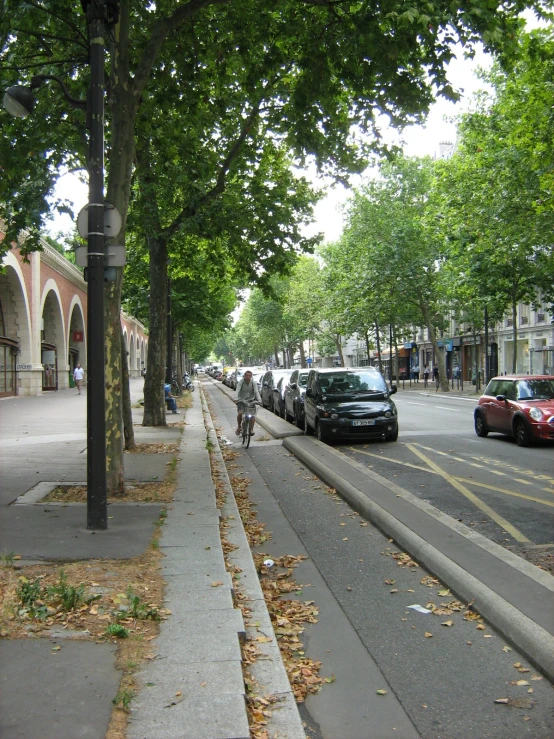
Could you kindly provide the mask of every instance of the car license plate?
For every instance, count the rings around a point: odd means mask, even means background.
[[[371,426],[375,425],[375,420],[356,420],[352,421],[352,426]]]

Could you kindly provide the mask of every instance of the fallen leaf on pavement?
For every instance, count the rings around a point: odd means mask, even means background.
[[[441,625],[448,627],[450,627],[454,625],[454,623],[452,620],[448,620],[444,622],[443,621]]]
[[[424,636],[427,638],[431,638],[433,636],[431,632],[425,632]]]
[[[511,648],[506,645],[506,646],[503,647],[502,651],[507,653],[511,651]]]
[[[215,587],[222,586],[223,584],[223,582],[219,581],[215,581],[211,583],[211,587]]]
[[[387,691],[382,689],[380,689],[376,691],[377,696],[378,695],[383,696],[387,694]]]

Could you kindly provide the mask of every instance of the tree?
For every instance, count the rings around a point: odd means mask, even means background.
[[[518,303],[533,303],[542,295],[548,297],[553,296],[554,268],[552,229],[554,205],[549,187],[552,156],[549,145],[540,137],[550,131],[548,125],[538,126],[546,110],[554,104],[550,75],[552,71],[554,46],[542,33],[521,36],[521,56],[511,73],[503,72],[497,65],[487,79],[494,87],[493,95],[483,95],[478,99],[476,110],[463,117],[460,123],[460,146],[452,159],[439,165],[436,194],[441,200],[442,230],[448,244],[448,259],[445,273],[449,275],[452,296],[465,307],[466,318],[469,299],[473,304],[473,316],[468,317],[475,328],[482,325],[485,307],[491,320],[498,320],[510,309],[512,320],[513,340],[512,371],[517,369],[518,331],[516,316]],[[539,137],[533,128],[539,126]],[[545,45],[536,46],[540,39]]]
[[[147,5],[140,0],[121,0],[118,25],[111,39],[107,105],[109,160],[107,199],[118,208],[124,221],[120,238],[124,244],[133,169],[139,149],[136,145],[137,123],[153,117],[152,92],[160,83],[171,91],[173,79],[188,81],[190,107],[201,101],[192,84],[197,71],[214,80],[229,63],[241,72],[237,79],[246,91],[259,92],[259,108],[253,102],[243,112],[263,118],[267,128],[302,160],[313,155],[321,167],[331,163],[341,174],[361,166],[364,153],[350,134],[354,125],[373,135],[369,147],[380,148],[376,114],[385,113],[395,124],[415,120],[431,103],[433,87],[441,94],[453,96],[444,68],[453,55],[452,46],[459,39],[471,47],[481,37],[488,48],[512,49],[517,13],[528,4],[518,0],[510,5],[486,2],[434,3],[417,0],[408,8],[391,10],[368,2],[347,3],[304,0],[173,0]],[[69,103],[85,98],[89,41],[78,0],[58,0],[48,5],[29,1],[5,0],[0,11],[0,63],[5,83],[7,73],[25,83],[36,73],[58,78],[63,95],[51,87],[43,91],[32,122],[2,121],[0,156],[4,170],[0,190],[1,215],[7,222],[7,245],[14,241],[23,227],[30,228],[25,249],[37,248],[36,236],[48,207],[46,197],[51,193],[60,167],[86,167],[85,115],[82,104],[69,116]],[[122,278],[122,271],[106,291],[106,381],[109,388],[121,387],[119,318]],[[107,393],[108,490],[118,493],[123,488],[120,392]],[[229,88],[211,100],[226,117],[226,96],[241,88]],[[179,153],[184,166],[193,166],[200,146]],[[203,204],[201,195],[192,191],[188,210],[200,214]]]
[[[376,319],[388,321],[391,325],[407,326],[411,323],[427,327],[439,368],[442,390],[449,391],[444,356],[439,352],[437,331],[444,327],[444,315],[448,310],[441,287],[441,264],[444,257],[441,239],[434,228],[436,212],[434,204],[429,197],[433,176],[433,163],[428,159],[398,157],[394,163],[381,164],[379,176],[355,194],[348,213],[345,239],[353,259],[350,271],[370,287],[371,292],[377,285],[381,298],[376,301]]]

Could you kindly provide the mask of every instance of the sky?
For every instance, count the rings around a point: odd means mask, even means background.
[[[479,51],[473,60],[465,59],[460,48],[457,58],[449,64],[448,75],[452,86],[462,94],[461,100],[456,103],[440,100],[433,105],[424,126],[413,126],[405,129],[401,137],[391,131],[390,142],[402,143],[404,152],[410,156],[437,156],[440,142],[456,142],[456,128],[451,119],[467,110],[474,92],[484,87],[484,83],[477,78],[476,71],[479,67],[489,67],[491,62],[490,57]],[[330,182],[317,177],[315,172],[307,170],[306,174],[317,187],[324,187],[328,189],[328,193],[317,205],[314,212],[315,222],[304,230],[307,237],[322,232],[326,241],[338,240],[342,231],[343,221],[341,209],[347,200],[349,192],[344,186],[331,187]],[[88,202],[88,186],[79,181],[75,174],[66,174],[59,179],[55,196],[68,199],[73,203],[76,214]],[[73,220],[67,215],[54,217],[46,230],[54,237],[59,233],[70,234],[73,229]],[[351,183],[355,186],[361,182],[360,177]]]

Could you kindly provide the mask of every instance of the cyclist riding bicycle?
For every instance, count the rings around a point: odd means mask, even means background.
[[[241,433],[242,419],[243,413],[248,406],[253,406],[255,402],[261,403],[261,399],[257,385],[252,378],[252,372],[248,370],[244,374],[243,378],[239,382],[237,386],[237,424],[236,433],[239,437]],[[254,431],[255,418],[253,417],[251,423],[251,435],[255,434]]]

